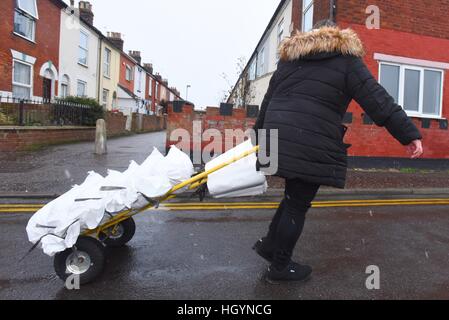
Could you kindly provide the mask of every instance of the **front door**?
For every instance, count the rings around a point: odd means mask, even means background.
[[[43,81],[43,98],[45,102],[49,102],[51,99],[51,91],[52,83],[51,79],[44,78]]]

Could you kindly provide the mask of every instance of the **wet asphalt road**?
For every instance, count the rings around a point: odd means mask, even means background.
[[[266,263],[252,252],[251,245],[266,232],[273,210],[238,210],[193,212],[185,211],[148,213],[137,217],[138,230],[128,247],[108,251],[108,263],[104,274],[96,283],[80,287],[81,291],[69,291],[63,288],[63,284],[54,274],[51,258],[43,255],[39,249],[22,263],[17,262],[31,246],[26,240],[25,227],[30,215],[0,214],[0,299],[269,299],[449,299],[449,206],[426,206],[398,207],[348,208],[316,208],[311,210],[304,234],[295,253],[295,258],[314,266],[314,277],[305,284],[270,285],[262,280]],[[365,271],[368,265],[378,265],[381,273],[381,290],[370,291],[365,288],[366,275]]]
[[[69,190],[75,184],[80,184],[86,179],[88,171],[95,171],[105,176],[108,169],[123,171],[127,169],[131,160],[141,163],[149,156],[155,147],[164,154],[166,132],[157,132],[113,139],[108,140],[108,154],[99,156],[94,154],[94,142],[77,143],[51,147],[34,152],[0,153],[0,193],[6,193],[10,194],[19,193],[61,194]]]

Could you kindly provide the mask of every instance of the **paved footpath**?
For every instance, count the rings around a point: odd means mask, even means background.
[[[154,147],[158,148],[161,152],[165,152],[165,132],[159,132],[112,139],[108,141],[108,155],[99,156],[94,154],[94,143],[90,142],[64,145],[47,148],[36,152],[32,152],[0,155],[0,193],[27,193],[61,194],[69,190],[73,185],[82,183],[87,176],[87,172],[93,170],[101,174],[106,174],[106,169],[110,169],[122,171],[126,170],[131,160],[135,160],[139,163],[143,162],[152,151]]]

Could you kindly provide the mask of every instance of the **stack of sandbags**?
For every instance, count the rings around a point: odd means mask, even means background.
[[[95,172],[90,172],[84,183],[78,186],[74,186],[70,191],[48,204],[36,213],[30,220],[27,227],[28,240],[35,244],[39,242],[46,254],[51,256],[73,246],[83,230],[94,229],[99,226],[107,213],[114,215],[126,209],[141,208],[148,204],[147,198],[156,199],[165,195],[176,185],[190,178],[194,172],[193,164],[188,156],[173,146],[165,158],[157,149],[140,165],[133,161],[125,172],[121,172],[110,170],[107,176],[103,177]]]

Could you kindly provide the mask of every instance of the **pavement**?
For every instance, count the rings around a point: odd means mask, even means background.
[[[20,262],[31,246],[26,237],[25,228],[30,216],[53,196],[67,191],[73,184],[82,182],[90,169],[105,174],[107,169],[126,170],[130,160],[143,161],[156,145],[162,151],[165,147],[165,133],[154,133],[109,140],[109,155],[95,157],[91,142],[53,147],[33,153],[0,155],[0,299],[83,299],[87,300],[106,299],[260,299],[264,300],[293,299],[449,299],[449,218],[449,188],[440,182],[432,184],[433,177],[417,185],[393,183],[393,181],[408,181],[408,173],[392,172],[376,181],[388,178],[387,188],[367,180],[348,190],[322,189],[310,212],[304,233],[295,252],[295,259],[314,266],[314,274],[311,280],[302,284],[269,285],[262,277],[268,265],[250,250],[255,241],[265,234],[282,194],[282,189],[275,182],[265,197],[218,200],[207,199],[202,204],[185,196],[136,217],[138,229],[136,235],[126,248],[108,250],[106,271],[95,283],[84,286],[79,291],[68,291],[55,275],[51,259],[38,250]],[[380,290],[370,290],[366,288],[367,266],[380,267]]]

